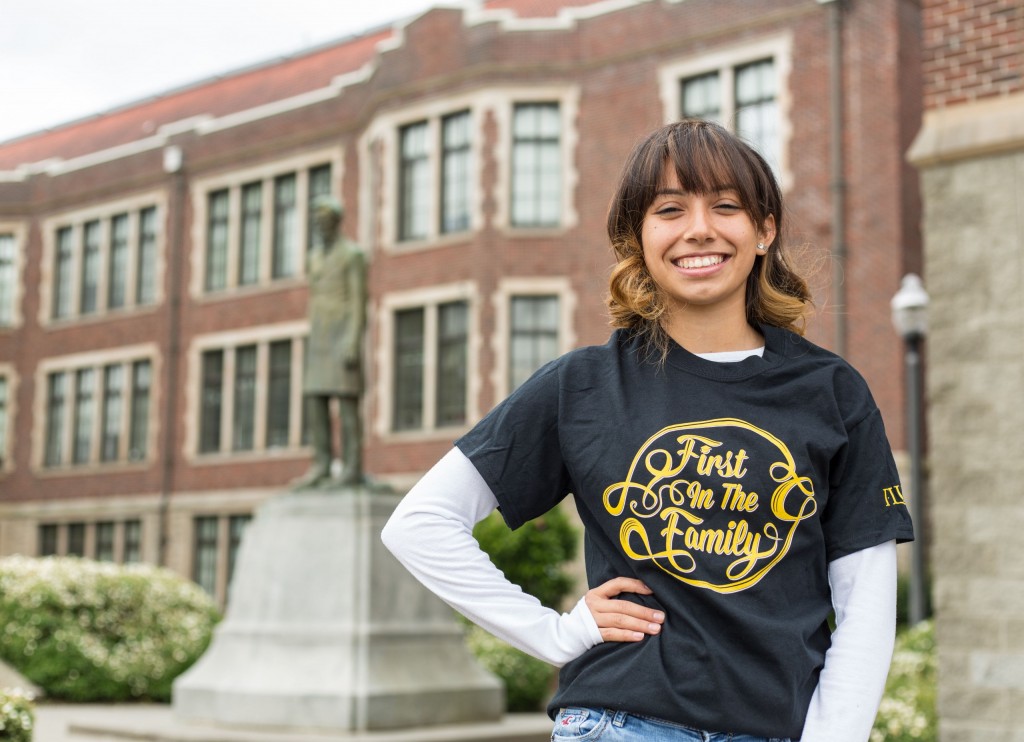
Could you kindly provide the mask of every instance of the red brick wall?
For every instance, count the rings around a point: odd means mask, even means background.
[[[1019,0],[923,0],[924,38],[923,58],[925,107],[931,109],[1012,93],[1024,91],[1024,4]]]

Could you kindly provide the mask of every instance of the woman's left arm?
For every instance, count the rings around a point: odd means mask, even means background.
[[[830,563],[828,571],[837,624],[809,708],[800,742],[867,742],[884,689],[894,647],[896,615],[896,544],[894,540],[838,558]]]

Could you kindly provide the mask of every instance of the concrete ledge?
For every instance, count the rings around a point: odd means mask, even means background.
[[[996,154],[1008,151],[1024,149],[1024,93],[1005,96],[988,98],[939,109],[926,111],[921,129],[907,153],[907,160],[918,168],[922,168],[965,159]]]
[[[163,742],[549,742],[553,722],[544,714],[510,714],[497,721],[484,723],[464,723],[394,731],[358,732],[307,732],[291,730],[229,728],[183,721],[177,718],[169,706],[157,705],[127,705],[105,706],[42,704],[38,710],[40,742],[118,742],[122,741]]]

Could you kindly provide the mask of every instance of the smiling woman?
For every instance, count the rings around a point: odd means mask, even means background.
[[[789,269],[783,250],[781,193],[770,167],[748,145],[716,124],[688,119],[657,130],[640,143],[625,165],[608,219],[608,234],[619,262],[611,278],[609,303],[616,330],[605,345],[579,348],[544,366],[475,426],[406,496],[381,534],[385,543],[416,576],[470,619],[522,650],[562,667],[558,689],[548,706],[557,742],[692,742],[696,740],[866,742],[887,674],[895,623],[896,542],[913,538],[907,507],[893,496],[899,479],[878,411],[862,378],[842,360],[797,334],[810,298],[804,281]],[[498,507],[511,529],[549,511],[571,492],[586,530],[588,592],[564,615],[546,609],[499,573],[472,538],[472,525]],[[833,605],[838,629],[829,630]]]

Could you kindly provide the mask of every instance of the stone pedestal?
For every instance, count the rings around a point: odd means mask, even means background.
[[[232,725],[358,731],[498,719],[504,711],[504,692],[499,680],[481,668],[464,644],[462,629],[451,609],[419,585],[380,543],[379,533],[400,498],[357,488],[340,491],[285,493],[265,503],[248,526],[239,550],[226,616],[205,655],[173,684],[173,708],[178,718]]]

